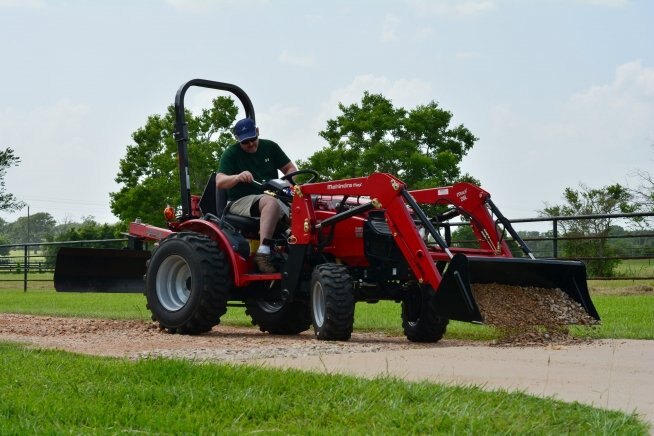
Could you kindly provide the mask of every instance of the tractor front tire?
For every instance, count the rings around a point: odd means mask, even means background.
[[[260,330],[275,335],[296,335],[309,329],[311,325],[311,320],[309,306],[306,301],[267,301],[263,299],[254,299],[246,301],[246,314],[251,317],[253,325],[258,325]]]
[[[220,322],[220,318],[226,311],[228,296],[233,285],[229,262],[224,253],[213,240],[201,234],[189,232],[173,234],[162,240],[147,263],[146,290],[147,308],[151,311],[153,320],[159,323],[160,327],[172,333],[187,334],[197,334],[209,331]]]
[[[438,342],[444,335],[449,322],[448,318],[439,315],[435,301],[434,292],[429,286],[421,286],[416,284],[409,289],[407,294],[402,302],[402,309],[401,313],[403,330],[407,338],[413,342]]]
[[[351,278],[346,266],[338,264],[320,264],[313,270],[310,292],[312,322],[317,340],[331,340],[346,341],[350,339],[353,330],[355,302],[352,290]]]

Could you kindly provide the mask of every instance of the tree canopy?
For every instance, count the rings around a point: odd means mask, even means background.
[[[130,222],[137,218],[154,225],[164,225],[163,210],[167,205],[177,206],[180,202],[180,198],[177,153],[177,144],[173,138],[175,118],[174,107],[170,105],[165,115],[154,115],[149,117],[145,126],[133,133],[134,144],[128,145],[125,157],[120,160],[119,172],[115,180],[123,187],[117,192],[111,193],[111,211],[124,222]],[[210,108],[204,110],[197,116],[187,111],[186,116],[189,134],[189,145],[188,149],[191,187],[192,192],[201,192],[206,184],[208,176],[217,169],[217,164],[223,149],[234,141],[230,128],[234,121],[238,111],[232,99],[221,96],[213,100]]]
[[[48,236],[53,233],[56,225],[56,221],[49,212],[39,212],[28,216],[19,217],[16,221],[4,225],[2,231],[6,236],[10,243],[14,244],[21,243],[37,243],[46,240]]]
[[[549,206],[539,213],[544,216],[554,217],[559,216],[600,215],[627,213],[632,213],[638,211],[638,205],[633,202],[633,197],[628,189],[619,184],[615,184],[599,188],[590,188],[582,184],[579,190],[566,188],[563,197],[566,204]],[[589,257],[605,257],[613,255],[613,250],[606,239],[613,227],[614,219],[610,218],[597,218],[595,219],[563,220],[559,222],[565,236],[570,237],[600,237],[596,239],[573,239],[566,241],[563,245],[563,252],[566,257],[580,258]],[[592,259],[586,262],[590,275],[611,277],[619,261],[614,259]]]
[[[328,142],[327,146],[310,156],[306,162],[300,161],[298,166],[317,170],[324,178],[337,179],[364,176],[374,172],[384,172],[396,175],[413,188],[419,188],[441,186],[464,180],[479,183],[468,174],[462,175],[459,164],[478,138],[462,125],[451,127],[452,113],[440,108],[434,101],[410,110],[394,107],[391,101],[382,95],[365,92],[360,104],[345,105],[339,104],[341,114],[335,119],[328,120],[326,129],[319,133]]]
[[[615,184],[599,188],[590,188],[584,184],[580,184],[580,189],[565,188],[563,197],[566,203],[561,205],[548,206],[540,213],[546,216],[561,216],[594,215],[632,213],[637,211],[638,207],[633,201],[633,197],[628,189],[619,184]],[[566,232],[579,232],[590,235],[601,235],[608,231],[614,221],[610,218],[598,218],[591,220],[579,220],[563,221],[559,223]]]
[[[22,209],[25,205],[22,201],[20,201],[12,194],[6,191],[5,182],[5,177],[7,169],[20,163],[20,158],[14,154],[14,150],[10,148],[6,148],[5,150],[0,150],[0,210],[11,211]]]
[[[643,170],[637,170],[636,175],[640,181],[640,185],[631,191],[637,204],[638,204],[642,212],[654,212],[654,177],[650,172]],[[644,223],[650,223],[654,222],[654,217],[649,217],[644,220]],[[654,152],[654,143],[650,146]]]
[[[413,188],[441,186],[462,180],[479,183],[469,175],[462,175],[459,166],[461,160],[472,147],[477,138],[463,126],[450,127],[452,114],[442,109],[434,102],[409,110],[393,107],[392,102],[381,95],[365,92],[360,105],[338,106],[343,113],[335,119],[328,121],[326,129],[319,134],[328,141],[328,146],[312,155],[306,162],[297,161],[299,168],[314,168],[325,178],[336,179],[367,175],[373,172],[386,172],[397,175]],[[125,223],[137,218],[154,225],[164,225],[162,212],[166,205],[177,206],[180,202],[177,156],[177,145],[173,138],[175,118],[174,109],[171,105],[165,115],[150,115],[145,126],[132,133],[134,144],[128,145],[125,157],[120,160],[120,170],[115,180],[123,186],[119,191],[110,194],[112,212]],[[230,129],[239,111],[230,97],[219,97],[213,100],[211,107],[196,115],[186,113],[189,135],[189,161],[192,192],[202,193],[208,177],[217,168],[220,155],[234,140]]]

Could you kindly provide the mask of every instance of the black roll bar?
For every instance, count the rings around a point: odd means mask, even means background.
[[[188,142],[189,138],[185,112],[184,99],[186,92],[190,87],[194,86],[219,90],[229,92],[235,95],[240,101],[245,111],[245,116],[255,120],[255,112],[251,101],[248,95],[239,87],[232,84],[202,79],[192,79],[181,85],[176,94],[175,101],[175,126],[174,137],[178,145],[178,158],[182,215],[180,220],[184,221],[191,218],[191,198],[188,153]]]

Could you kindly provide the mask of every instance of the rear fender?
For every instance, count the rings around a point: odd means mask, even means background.
[[[237,252],[238,248],[234,246],[223,230],[214,222],[202,219],[191,219],[181,223],[178,228],[179,231],[190,231],[203,234],[215,241],[228,258],[232,267],[232,273],[235,286],[238,287],[242,286],[241,279],[241,275],[247,272],[249,268],[248,266],[247,255],[244,257]]]

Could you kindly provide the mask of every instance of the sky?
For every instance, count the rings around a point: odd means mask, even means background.
[[[145,125],[148,116],[164,113],[181,85],[194,77],[231,83],[243,88],[253,101],[261,136],[279,142],[292,160],[304,159],[328,144],[317,134],[339,113],[338,104],[360,103],[364,90],[385,95],[397,107],[408,109],[434,101],[453,114],[452,127],[463,123],[479,140],[461,163],[462,170],[478,179],[508,219],[535,217],[547,205],[562,204],[564,188],[599,188],[616,183],[636,188],[638,170],[654,173],[654,3],[648,0],[341,0],[319,1],[285,0],[94,0],[0,0],[0,149],[12,148],[22,161],[5,173],[6,190],[29,205],[29,213],[48,212],[60,223],[91,217],[104,224],[118,221],[111,213],[109,193],[121,189],[115,179],[133,132]],[[215,92],[192,87],[186,95],[187,105],[198,111],[216,96]],[[8,222],[27,215],[28,209],[0,214]]]

